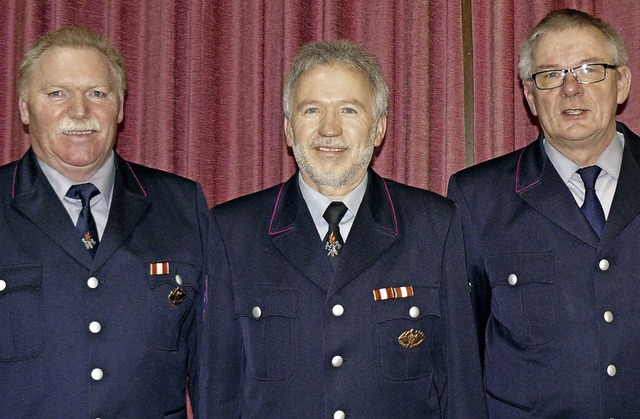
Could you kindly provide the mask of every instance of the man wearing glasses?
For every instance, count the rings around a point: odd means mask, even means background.
[[[601,20],[577,10],[558,10],[547,15],[532,31],[520,50],[519,73],[530,110],[538,118],[542,131],[537,140],[522,149],[457,173],[450,179],[449,194],[461,207],[469,276],[479,334],[489,415],[498,418],[567,417],[640,417],[640,268],[640,139],[624,125],[615,121],[617,106],[625,102],[630,91],[631,75],[624,46],[616,31]]]

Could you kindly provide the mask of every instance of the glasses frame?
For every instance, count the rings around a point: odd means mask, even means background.
[[[540,90],[550,90],[564,86],[567,74],[570,73],[573,75],[577,83],[585,85],[598,83],[606,79],[607,73],[607,69],[617,69],[619,66],[605,63],[586,63],[572,68],[564,69],[552,69],[540,71],[532,74],[530,78],[534,83],[536,87]],[[589,66],[593,66],[594,65],[599,65],[604,67],[603,78],[597,81],[585,82],[580,81],[578,76],[576,70]],[[562,82],[557,86],[552,87],[548,88],[542,88],[537,84],[536,76],[543,73],[549,72],[551,71],[562,72]]]

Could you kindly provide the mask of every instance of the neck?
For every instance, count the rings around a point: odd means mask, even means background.
[[[580,167],[587,167],[595,164],[599,157],[609,145],[613,138],[613,134],[602,138],[607,138],[606,140],[602,139],[594,141],[588,139],[580,141],[564,141],[560,142],[551,140],[547,138],[547,141],[562,154]]]

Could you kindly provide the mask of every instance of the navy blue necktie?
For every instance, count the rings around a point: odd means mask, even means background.
[[[584,202],[581,209],[587,219],[598,236],[599,238],[603,231],[605,223],[605,217],[604,212],[595,190],[595,183],[601,171],[601,168],[597,166],[590,166],[577,170],[577,172],[582,178],[585,188],[585,195]]]
[[[334,269],[337,263],[337,258],[344,243],[340,233],[339,223],[347,211],[347,207],[341,202],[332,202],[324,212],[323,217],[329,225],[328,231],[324,239],[325,249],[332,265]]]
[[[90,202],[92,198],[100,193],[98,189],[91,183],[72,185],[66,195],[66,196],[73,199],[80,199],[82,204],[82,209],[75,225],[81,236],[82,243],[91,254],[94,257],[99,244],[99,238],[95,221],[91,213]]]

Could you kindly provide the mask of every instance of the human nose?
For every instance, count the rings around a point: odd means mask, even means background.
[[[582,88],[583,90],[582,84],[578,83],[578,79],[576,74],[572,69],[565,74],[564,82],[561,88],[564,96],[574,96],[582,93]]]
[[[323,117],[318,131],[321,136],[327,137],[331,137],[340,136],[342,132],[341,126],[340,122],[339,117],[332,112],[327,112]]]
[[[88,109],[88,100],[82,95],[73,95],[70,99],[69,110],[70,116],[74,117],[78,117],[80,118],[86,116]]]

